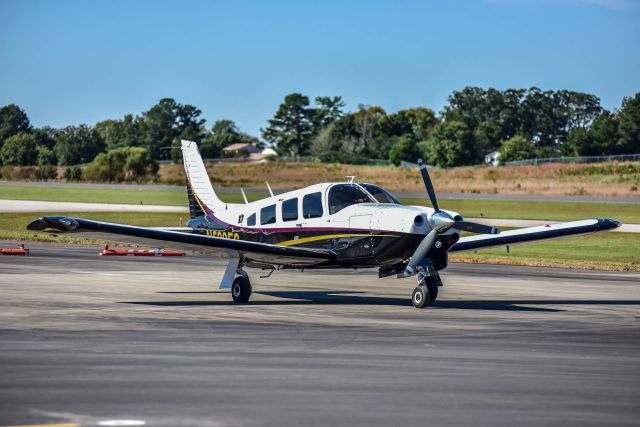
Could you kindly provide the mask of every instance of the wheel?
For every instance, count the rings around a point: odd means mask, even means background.
[[[239,276],[234,279],[231,289],[232,298],[235,303],[245,303],[249,301],[252,291],[251,285],[249,279],[243,276]]]
[[[419,308],[424,308],[428,306],[430,302],[430,295],[429,289],[425,286],[418,286],[413,290],[412,297],[412,303],[414,307]]]

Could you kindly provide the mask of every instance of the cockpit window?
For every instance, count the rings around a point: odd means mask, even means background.
[[[372,184],[362,183],[360,185],[363,187],[381,203],[386,203],[401,204],[394,196],[387,191],[380,187]]]
[[[329,213],[334,214],[347,207],[355,204],[364,203],[369,203],[373,202],[369,196],[356,185],[352,184],[340,184],[334,186],[330,189],[328,198],[329,204]]]

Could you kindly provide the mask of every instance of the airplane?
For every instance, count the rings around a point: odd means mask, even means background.
[[[619,227],[621,223],[612,219],[600,218],[518,229],[503,232],[493,227],[467,221],[458,213],[440,208],[433,185],[424,162],[419,158],[418,164],[432,208],[403,205],[390,193],[378,185],[356,181],[354,176],[343,182],[321,183],[275,195],[267,184],[271,196],[251,203],[247,201],[243,189],[244,204],[231,204],[220,200],[214,190],[195,142],[182,140],[181,144],[185,174],[190,217],[186,227],[170,228],[142,227],[69,217],[47,216],[33,221],[26,228],[30,230],[54,233],[77,233],[88,237],[125,243],[163,245],[169,248],[196,251],[215,256],[227,256],[229,260],[219,285],[219,289],[230,289],[233,302],[248,303],[253,289],[244,267],[268,270],[267,277],[279,269],[345,269],[378,268],[379,278],[395,275],[399,278],[416,277],[417,284],[410,297],[415,308],[424,308],[434,303],[442,282],[438,272],[447,267],[449,253],[524,243],[609,230]],[[476,235],[461,237],[463,230]]]

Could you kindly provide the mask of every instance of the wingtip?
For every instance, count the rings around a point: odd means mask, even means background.
[[[598,223],[602,229],[606,230],[613,229],[617,228],[623,225],[623,223],[614,219],[606,218],[597,218]]]
[[[79,226],[78,222],[75,219],[66,217],[42,217],[33,221],[27,225],[27,229],[31,231],[61,232],[70,232],[76,230]]]

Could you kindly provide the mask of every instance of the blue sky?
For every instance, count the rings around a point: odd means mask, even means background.
[[[361,104],[380,105],[389,112],[418,105],[441,111],[449,93],[469,85],[500,88],[537,86],[543,89],[569,89],[597,94],[606,108],[618,108],[622,98],[640,91],[640,0],[554,0],[354,1],[142,1],[62,1],[0,0],[0,105],[16,103],[26,110],[35,126],[89,123],[144,111],[165,96],[200,107],[209,127],[216,119],[233,118],[244,131],[257,134],[286,94],[297,91],[312,97],[342,95],[350,110]]]

